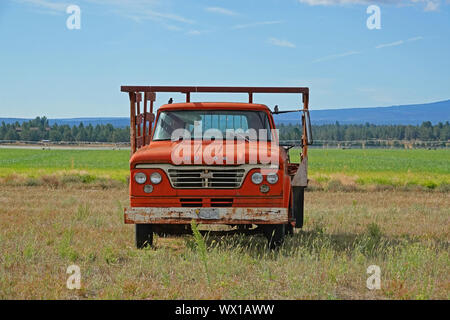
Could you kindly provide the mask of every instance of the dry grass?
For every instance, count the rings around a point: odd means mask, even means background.
[[[104,189],[117,188],[123,188],[128,185],[129,177],[126,177],[125,181],[118,180],[105,177],[96,177],[84,171],[68,170],[70,171],[62,171],[50,174],[43,174],[36,177],[13,173],[0,178],[0,185],[11,186],[9,187],[28,186],[26,187],[40,186],[49,187],[53,189],[58,188],[83,188],[81,189],[100,187]]]
[[[206,240],[207,251],[200,250],[193,236],[173,238],[156,238],[156,249],[136,250],[134,246],[134,227],[122,223],[122,207],[128,203],[128,193],[126,187],[103,188],[97,185],[81,188],[71,188],[70,184],[52,186],[51,178],[46,185],[24,186],[0,185],[0,299],[23,299],[114,299],[118,298],[133,299],[253,299],[353,299],[357,298],[368,299],[390,298],[395,299],[448,299],[450,286],[449,267],[449,236],[450,200],[447,192],[391,191],[355,192],[329,191],[307,192],[305,229],[288,238],[280,252],[267,252],[263,237],[241,235],[218,237],[210,234]],[[366,268],[372,264],[380,265],[382,273],[381,291],[369,291],[366,287]],[[82,290],[68,290],[66,269],[71,263],[81,266]],[[206,264],[208,269],[208,277],[204,274]]]

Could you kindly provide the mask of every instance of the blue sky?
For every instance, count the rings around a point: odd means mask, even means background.
[[[57,117],[128,116],[128,96],[120,91],[120,85],[194,85],[309,86],[311,91],[310,106],[314,109],[369,107],[431,102],[450,98],[450,0],[250,0],[246,1],[222,0],[198,1],[176,0],[86,0],[71,1],[41,0],[1,0],[0,5],[0,88],[0,117],[34,117],[40,115]],[[300,102],[296,96],[255,95],[255,101],[267,104],[294,107]],[[381,7],[381,30],[368,30],[366,9],[371,3]],[[66,9],[72,3],[81,8],[81,30],[68,30]],[[202,101],[224,100],[245,101],[244,95],[194,95],[191,100]],[[176,102],[182,100],[182,95],[160,94],[156,104],[165,103],[171,95]]]

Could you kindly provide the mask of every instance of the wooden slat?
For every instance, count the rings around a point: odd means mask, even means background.
[[[143,146],[143,138],[142,136],[138,136],[136,139],[137,147],[138,149]]]
[[[136,115],[139,115],[140,113],[140,109],[141,93],[138,92],[136,95],[137,108],[137,112]],[[141,124],[137,122],[136,121],[137,131],[137,137],[141,136]],[[138,144],[138,148],[140,147]]]
[[[145,121],[149,122],[153,122],[156,115],[148,113],[145,115],[145,120],[144,119],[144,114],[141,113],[136,116],[136,124],[143,124],[144,122]]]
[[[147,143],[146,139],[147,133],[147,121],[145,121],[147,113],[147,101],[148,97],[146,91],[144,94],[143,115],[143,134],[142,132],[143,138],[143,144],[146,145]]]
[[[136,96],[135,92],[129,92],[130,106],[130,136],[131,152],[132,154],[136,152],[136,105],[135,100],[136,102]]]

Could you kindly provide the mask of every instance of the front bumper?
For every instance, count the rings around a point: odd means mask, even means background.
[[[198,223],[209,224],[287,224],[289,220],[287,208],[250,207],[203,207],[199,208],[191,207],[133,207],[124,209],[124,221],[128,224],[186,224],[195,219]]]

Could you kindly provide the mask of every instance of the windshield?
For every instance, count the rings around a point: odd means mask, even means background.
[[[179,110],[175,111],[162,111],[159,116],[154,133],[153,140],[172,140],[179,137],[188,138],[203,138],[210,137],[210,133],[214,132],[220,135],[225,139],[265,140],[270,142],[271,138],[271,130],[269,120],[267,115],[264,111],[229,110]]]

